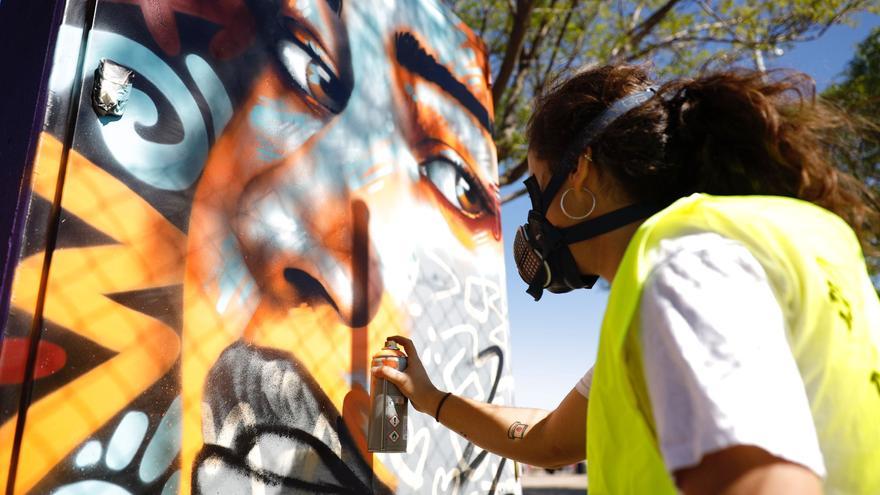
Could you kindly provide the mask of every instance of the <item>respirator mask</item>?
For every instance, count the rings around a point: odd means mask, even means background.
[[[541,298],[544,289],[554,293],[563,293],[582,288],[591,289],[600,276],[593,274],[581,275],[568,245],[596,237],[648,217],[661,210],[662,206],[651,204],[633,204],[565,228],[559,228],[551,224],[546,218],[547,209],[568,178],[566,173],[553,174],[545,190],[541,191],[536,178],[532,175],[524,181],[531,203],[527,224],[518,228],[514,241],[514,260],[520,276],[528,286],[527,292],[537,301]],[[656,94],[656,88],[652,87],[647,90],[633,94],[616,101],[587,127],[569,148],[569,152],[563,155],[571,171],[578,157],[609,124],[630,110],[642,104]]]

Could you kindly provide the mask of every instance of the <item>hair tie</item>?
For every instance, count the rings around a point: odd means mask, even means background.
[[[435,419],[438,423],[439,421],[439,415],[442,407],[444,403],[452,394],[451,392],[447,392],[438,404],[435,414]]]

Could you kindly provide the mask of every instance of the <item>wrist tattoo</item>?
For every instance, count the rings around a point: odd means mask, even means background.
[[[517,421],[510,425],[508,432],[508,438],[512,440],[523,439],[528,425]]]

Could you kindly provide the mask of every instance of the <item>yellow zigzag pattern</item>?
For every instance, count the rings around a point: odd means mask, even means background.
[[[162,322],[114,302],[103,294],[165,286],[182,283],[187,238],[148,203],[112,176],[72,150],[66,171],[62,207],[119,243],[115,245],[58,249],[54,252],[46,292],[44,318],[117,353],[114,357],[31,405],[28,412],[18,466],[15,493],[25,493],[43,478],[53,467],[127,405],[168,372],[180,355],[180,339],[174,330]],[[56,138],[43,133],[36,158],[33,189],[35,193],[51,202],[54,196],[62,146]],[[12,304],[16,308],[32,313],[36,303],[45,253],[39,253],[22,260],[17,268],[12,291]],[[0,445],[4,451],[0,459],[0,483],[5,484],[16,421],[14,417],[0,427]]]

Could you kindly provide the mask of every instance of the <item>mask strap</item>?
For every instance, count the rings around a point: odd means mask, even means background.
[[[646,218],[662,210],[665,206],[647,203],[628,205],[627,206],[601,216],[561,230],[563,240],[568,244],[574,243],[592,238],[617,229],[634,221]]]
[[[544,285],[543,280],[537,279],[532,281],[526,291],[529,294],[533,297],[535,301],[540,300],[544,289]]]
[[[566,174],[554,174],[551,179],[547,187],[542,194],[542,208],[541,212],[545,215],[550,205],[556,195],[561,189],[566,179]]]
[[[531,210],[536,211],[541,211],[542,203],[542,194],[539,185],[535,176],[529,176],[524,182],[529,197],[531,202]]]
[[[532,210],[539,213],[543,216],[549,207],[551,202],[562,186],[565,180],[565,176],[557,174],[552,176],[547,188],[542,192],[535,176],[530,176],[524,181],[532,206]]]

